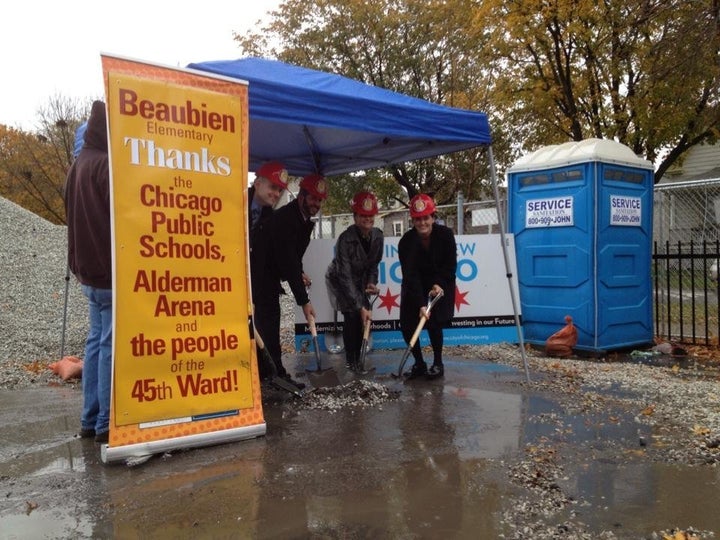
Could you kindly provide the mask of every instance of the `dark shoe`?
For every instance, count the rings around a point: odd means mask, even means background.
[[[298,382],[292,379],[290,375],[287,373],[281,376],[281,377],[290,383],[295,386],[300,390],[303,390],[306,386],[304,383]]]
[[[424,362],[421,364],[415,364],[410,371],[406,372],[403,374],[406,379],[412,379],[424,376],[427,374],[427,367]]]
[[[346,363],[345,365],[348,370],[354,372],[358,369],[358,358],[359,354],[355,352],[347,351],[346,349]]]
[[[79,432],[78,434],[80,438],[90,438],[95,437],[96,433],[94,429],[90,428],[88,429],[82,428]]]
[[[430,380],[443,377],[444,375],[444,368],[443,364],[433,364],[429,369],[426,376]]]
[[[101,444],[107,444],[109,441],[109,431],[104,431],[106,432],[97,433],[95,436],[95,442]]]

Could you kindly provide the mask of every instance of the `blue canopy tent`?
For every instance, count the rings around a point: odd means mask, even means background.
[[[500,203],[488,121],[485,113],[448,107],[362,83],[342,76],[296,66],[260,57],[192,63],[186,67],[191,70],[210,73],[249,82],[249,171],[256,171],[264,161],[278,160],[284,163],[290,174],[297,176],[318,173],[328,176],[381,167],[483,146],[487,147],[496,206]],[[527,380],[529,375],[520,322],[513,289],[502,215],[498,207],[502,246],[520,347]]]
[[[266,160],[281,160],[292,175],[319,173],[328,176],[385,166],[491,144],[490,126],[484,113],[443,106],[366,84],[341,76],[260,58],[190,63],[187,68],[243,80],[249,82],[250,170],[254,171]]]

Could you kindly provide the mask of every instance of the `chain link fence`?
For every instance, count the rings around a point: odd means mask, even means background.
[[[720,330],[718,312],[718,260],[720,256],[720,180],[697,180],[655,185],[654,192],[653,238],[654,244],[653,255],[654,305],[656,334],[661,338],[687,343],[717,346]]]
[[[720,181],[714,180],[706,180],[660,184],[654,187],[654,205],[653,240],[659,244],[675,244],[679,242],[687,244],[691,242],[697,245],[706,242],[711,243],[720,240]]]
[[[500,228],[497,207],[494,200],[465,202],[460,199],[457,205],[442,205],[437,207],[437,215],[439,221],[452,229],[457,234],[500,234]],[[381,210],[376,219],[375,226],[382,228],[385,235],[389,237],[395,236],[400,237],[412,226],[408,208],[401,208],[385,211]],[[313,238],[335,239],[354,221],[351,213],[326,216],[319,216],[313,232]],[[507,205],[504,199],[499,201],[499,206],[503,223],[506,227]]]

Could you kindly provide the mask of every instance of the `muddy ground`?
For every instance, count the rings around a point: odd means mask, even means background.
[[[418,539],[453,538],[576,539],[715,538],[720,530],[720,429],[720,388],[717,372],[687,361],[617,362],[582,359],[562,360],[530,357],[528,384],[518,348],[448,349],[444,380],[402,382],[390,377],[399,355],[374,350],[368,360],[377,370],[364,379],[391,390],[386,399],[370,404],[342,400],[346,387],[334,388],[335,407],[318,406],[275,390],[263,397],[267,434],[255,440],[160,454],[141,464],[102,464],[98,444],[76,437],[81,403],[80,385],[58,381],[15,390],[0,390],[0,538],[239,538]],[[300,381],[313,359],[300,354],[291,368]],[[352,381],[339,356],[328,360],[344,383]]]

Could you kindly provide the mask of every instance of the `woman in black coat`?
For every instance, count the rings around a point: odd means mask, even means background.
[[[375,216],[378,212],[377,198],[370,192],[362,191],[355,194],[351,202],[354,224],[349,226],[338,238],[335,249],[335,256],[326,273],[326,282],[331,300],[344,317],[343,334],[347,367],[353,371],[358,371],[364,325],[372,318],[368,295],[377,294],[378,266],[383,254],[384,238],[382,230],[374,226]]]
[[[433,352],[433,363],[429,371],[423,357],[418,338],[411,351],[415,362],[411,370],[405,375],[411,378],[426,376],[430,378],[442,377],[445,373],[442,359],[443,339],[443,327],[454,317],[455,279],[457,264],[456,244],[453,231],[447,227],[436,222],[435,205],[431,197],[424,194],[419,194],[410,200],[410,210],[413,226],[399,241],[398,250],[402,273],[400,316],[401,330],[406,343],[409,343],[421,317],[427,317],[425,328],[428,332]],[[428,314],[426,309],[428,296],[433,297],[441,292],[444,294]]]

